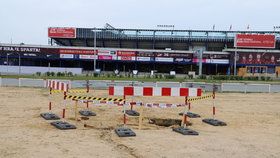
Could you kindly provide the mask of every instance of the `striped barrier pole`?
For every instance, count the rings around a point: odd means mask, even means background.
[[[125,106],[126,102],[126,97],[127,96],[123,95],[123,100],[124,98],[123,105],[123,124],[125,125],[123,125],[125,128],[127,121],[127,119],[125,110],[126,110]]]
[[[86,88],[86,92],[88,95],[89,91],[89,80],[85,81],[87,82]],[[89,101],[87,99],[86,104],[87,109],[89,109]]]
[[[215,94],[216,88],[215,83],[213,86],[213,104],[212,111],[213,119],[215,119],[216,110],[215,103],[215,98],[216,92]]]
[[[65,90],[64,92],[64,96],[63,105],[64,103],[63,107],[64,105],[62,112],[62,118],[65,119],[66,107],[66,98],[67,94]]]
[[[52,104],[51,100],[52,88],[50,86],[49,90],[49,94],[48,98],[49,102],[49,111],[53,110],[52,109]]]
[[[185,128],[186,128],[187,122],[187,114],[186,116],[187,111],[188,99],[187,95],[186,97],[185,95],[185,111],[184,111],[181,125],[182,126]]]

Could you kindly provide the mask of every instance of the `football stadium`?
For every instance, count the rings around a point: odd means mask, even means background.
[[[216,0],[212,1],[202,0],[187,1],[183,0],[137,0],[101,0],[50,0],[46,1],[30,0],[1,0],[0,5],[0,112],[0,158],[280,158],[280,32],[279,15],[280,1],[272,0]]]
[[[49,41],[48,45],[10,44],[0,43],[0,122],[0,157],[7,158],[53,157],[78,158],[172,158],[176,157],[199,158],[243,157],[248,158],[254,157],[259,158],[267,157],[276,158],[280,157],[280,105],[280,86],[278,77],[280,64],[280,32],[274,31],[228,31],[194,30],[117,29],[112,27],[100,28],[46,27],[47,37]]]
[[[195,72],[199,75],[199,63],[202,62],[202,74],[207,75],[261,74],[267,74],[273,76],[279,73],[280,59],[280,32],[274,31],[224,31],[202,30],[174,30],[136,29],[116,29],[111,26],[103,28],[84,28],[62,27],[48,27],[48,37],[41,38],[49,38],[49,45],[27,45],[23,43],[19,44],[0,44],[0,65],[5,66],[25,66],[48,67],[75,68],[80,68],[82,72],[89,72],[95,69],[102,72],[118,70],[122,72],[131,72],[136,69],[139,72],[147,72],[170,73],[171,70],[177,74],[187,74],[190,72]]]

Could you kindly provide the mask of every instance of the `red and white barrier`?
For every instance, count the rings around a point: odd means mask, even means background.
[[[163,103],[146,103],[144,106],[148,108],[173,108],[180,107],[184,107],[187,105],[183,104],[179,104]],[[128,103],[122,104],[118,104],[118,106],[141,106],[144,104],[141,102],[130,102]]]
[[[110,86],[109,89],[109,95],[118,96],[185,96],[189,97],[200,96],[202,95],[202,89],[200,88],[190,88],[166,87],[140,87],[126,86],[128,87],[120,86]]]
[[[144,106],[151,108],[170,108],[183,107],[186,105],[184,104],[175,104],[161,103],[148,103]]]
[[[69,90],[70,86],[69,82],[67,83],[62,81],[54,80],[46,80],[46,87],[48,88],[52,88],[54,90],[59,90],[68,92],[67,91]]]
[[[52,90],[56,90],[63,91],[64,93],[64,97],[67,91],[68,91],[70,87],[69,84],[70,86],[70,81],[66,82],[61,81],[57,80],[46,80],[46,85],[45,83],[46,88],[49,88],[49,97],[48,95],[49,101],[49,111],[53,110],[52,109],[52,106],[53,104],[51,100]],[[65,112],[66,105],[65,98],[64,100],[64,107],[62,113],[62,118],[65,118],[65,116],[66,110]]]
[[[129,86],[109,86],[109,95],[118,96],[123,96],[124,98],[123,111],[124,118],[123,116],[124,123],[124,127],[126,124],[126,113],[125,106],[130,105],[126,103],[125,97],[128,96],[172,96],[191,97],[195,97],[202,96],[202,89],[200,88],[189,88],[169,87],[149,87]],[[170,104],[152,103],[148,104],[146,104],[146,107],[155,108],[164,108],[181,107],[186,105],[184,104]],[[141,126],[143,117],[142,112],[143,114],[143,108],[141,108],[142,110],[139,117],[139,129],[141,129]],[[134,104],[130,104],[132,110]],[[184,121],[186,122],[186,117]]]
[[[92,103],[96,105],[99,104],[105,104],[114,105],[120,106],[124,105],[119,103],[121,102],[117,101],[97,101],[99,100],[92,101],[84,100],[80,100],[81,103],[87,103],[85,104]]]

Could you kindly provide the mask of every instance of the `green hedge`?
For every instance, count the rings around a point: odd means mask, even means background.
[[[225,75],[217,75],[213,76],[210,76],[206,79],[215,80],[235,80],[239,81],[242,80],[257,81],[262,80],[260,81],[271,80],[271,77],[267,77],[261,76],[262,77],[255,76],[241,77],[241,76]],[[205,78],[201,76],[200,79],[204,79]]]

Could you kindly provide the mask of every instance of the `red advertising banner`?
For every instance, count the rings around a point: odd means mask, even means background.
[[[62,54],[94,54],[94,50],[89,50],[75,49],[59,49],[59,53]],[[96,55],[98,52],[98,50],[96,50]]]
[[[256,64],[254,65],[263,64],[267,64],[271,65],[280,64],[280,54],[272,53],[238,53],[237,64]]]
[[[126,56],[135,57],[136,56],[136,52],[134,51],[117,51],[117,55],[120,56]]]
[[[70,28],[60,28],[56,27],[54,28],[50,27],[49,29],[48,27],[48,37],[55,38],[76,38],[76,28],[68,27]]]
[[[275,39],[275,35],[271,35],[257,34],[237,34],[235,38],[235,42],[234,45],[235,47],[252,48],[275,48],[275,43],[276,43]]]
[[[113,60],[113,57],[112,56],[104,55],[98,55],[98,59],[103,60]]]

